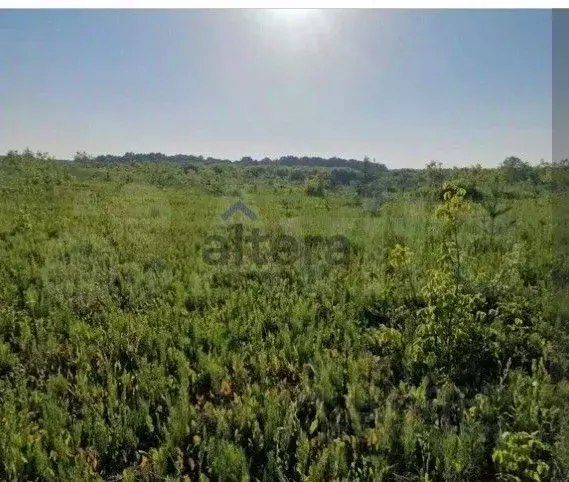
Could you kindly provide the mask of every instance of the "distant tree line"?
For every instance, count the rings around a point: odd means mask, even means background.
[[[260,160],[255,160],[250,157],[244,157],[236,164],[251,165],[266,165],[297,166],[336,168],[346,168],[372,172],[384,172],[388,170],[384,164],[371,161],[368,157],[364,157],[363,161],[352,159],[345,159],[337,157],[332,157],[327,159],[315,156],[309,157],[306,156],[300,157],[289,155],[273,160],[267,157]]]
[[[183,165],[192,164],[212,164],[229,163],[232,161],[225,159],[220,159],[216,158],[184,154],[168,155],[161,153],[138,153],[128,152],[121,156],[108,154],[92,157],[83,152],[78,152],[74,157],[74,161],[79,162],[102,164],[120,164],[143,163],[170,163]]]
[[[432,198],[440,197],[442,184],[448,181],[460,181],[470,200],[478,200],[481,196],[480,189],[492,189],[501,191],[500,196],[514,195],[513,191],[535,194],[539,190],[563,187],[567,185],[569,161],[541,162],[535,166],[515,156],[507,157],[498,168],[483,167],[479,165],[464,167],[444,167],[440,162],[432,161],[420,169],[401,168],[390,169],[366,156],[363,160],[345,159],[336,156],[329,158],[287,155],[276,159],[244,157],[236,161],[226,159],[187,154],[167,155],[163,153],[140,153],[128,152],[122,155],[109,154],[92,156],[84,152],[77,152],[72,161],[61,161],[56,164],[67,165],[77,175],[89,177],[97,172],[106,179],[124,178],[128,182],[143,178],[161,186],[176,185],[205,185],[214,192],[221,192],[221,186],[226,184],[253,183],[263,179],[275,187],[284,183],[304,184],[307,193],[322,197],[328,190],[353,189],[359,197],[378,199],[395,192],[412,192]],[[30,170],[30,163],[40,162],[44,169],[47,160],[56,161],[46,153],[27,149],[21,152],[11,151],[0,157],[0,165],[3,175],[23,169]]]
[[[338,158],[340,157],[324,158],[315,156],[309,157],[305,156],[301,157],[289,155],[275,159],[265,158],[257,160],[247,156],[242,158],[238,161],[233,161],[226,159],[183,154],[171,155],[160,153],[138,153],[128,152],[121,156],[108,154],[92,157],[84,152],[78,152],[74,157],[74,161],[86,163],[107,164],[114,164],[154,162],[166,162],[184,165],[191,164],[226,164],[231,163],[246,166],[255,166],[259,165],[266,166],[286,166],[293,167],[300,166],[334,168],[346,168],[360,170],[371,174],[388,171],[387,167],[383,164],[372,161],[367,157],[362,160]]]

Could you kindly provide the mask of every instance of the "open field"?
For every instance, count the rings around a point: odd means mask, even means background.
[[[70,165],[15,154],[0,161],[0,480],[388,480],[392,481],[567,480],[569,459],[569,346],[564,316],[560,316],[551,276],[567,273],[556,247],[548,168],[535,168],[533,181],[507,178],[508,170],[424,170],[408,188],[394,184],[380,198],[372,189],[393,172],[331,186],[329,168],[259,168],[243,166]],[[331,263],[322,244],[312,248],[310,262],[279,263],[268,259],[260,266],[251,261],[251,244],[245,244],[242,261],[211,265],[203,259],[207,236],[230,236],[235,223],[241,223],[247,237],[256,227],[266,236],[345,236],[350,250],[342,263]],[[225,222],[220,215],[239,198],[259,216],[253,222],[239,214]]]

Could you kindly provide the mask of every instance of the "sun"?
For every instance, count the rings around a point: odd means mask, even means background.
[[[279,8],[277,9],[257,9],[246,13],[252,21],[250,25],[254,27],[250,31],[255,35],[259,35],[258,42],[260,48],[271,50],[275,54],[286,56],[292,55],[297,58],[305,57],[312,54],[319,54],[325,49],[332,39],[332,26],[325,12],[321,9],[309,8]]]
[[[314,9],[290,8],[284,8],[282,9],[271,9],[270,11],[274,18],[280,20],[293,23],[301,22],[305,21],[310,18],[313,13],[314,13]]]

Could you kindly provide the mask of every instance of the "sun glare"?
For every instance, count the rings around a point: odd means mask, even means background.
[[[271,13],[277,18],[284,21],[296,22],[303,21],[309,18],[314,11],[314,9],[304,9],[288,8],[283,9],[271,9]]]
[[[332,27],[327,16],[323,10],[306,8],[281,8],[279,9],[258,9],[250,14],[256,24],[255,33],[260,35],[259,45],[272,51],[273,55],[277,53],[284,55],[293,54],[297,56],[321,53],[331,39]]]

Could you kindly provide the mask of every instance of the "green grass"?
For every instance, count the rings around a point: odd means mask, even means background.
[[[129,168],[131,180],[125,182],[122,170],[70,167],[37,182],[38,171],[33,167],[0,177],[0,480],[180,480],[459,480],[566,480],[568,460],[566,331],[556,312],[550,277],[556,262],[549,196],[520,196],[510,201],[512,210],[497,219],[493,240],[487,232],[489,220],[478,204],[457,228],[458,252],[451,225],[435,215],[442,204],[412,193],[396,192],[373,217],[350,189],[327,192],[325,197],[307,196],[303,185],[285,183],[275,188],[265,178],[252,182],[206,172],[187,179],[166,169],[156,181],[154,168]],[[228,232],[220,214],[239,197],[258,213],[257,221],[243,221],[246,230],[256,226],[266,233],[345,235],[352,246],[349,264],[334,267],[320,259],[309,265],[207,265],[202,252],[206,236]],[[450,211],[458,222],[464,211]],[[223,188],[211,190],[211,178]]]

